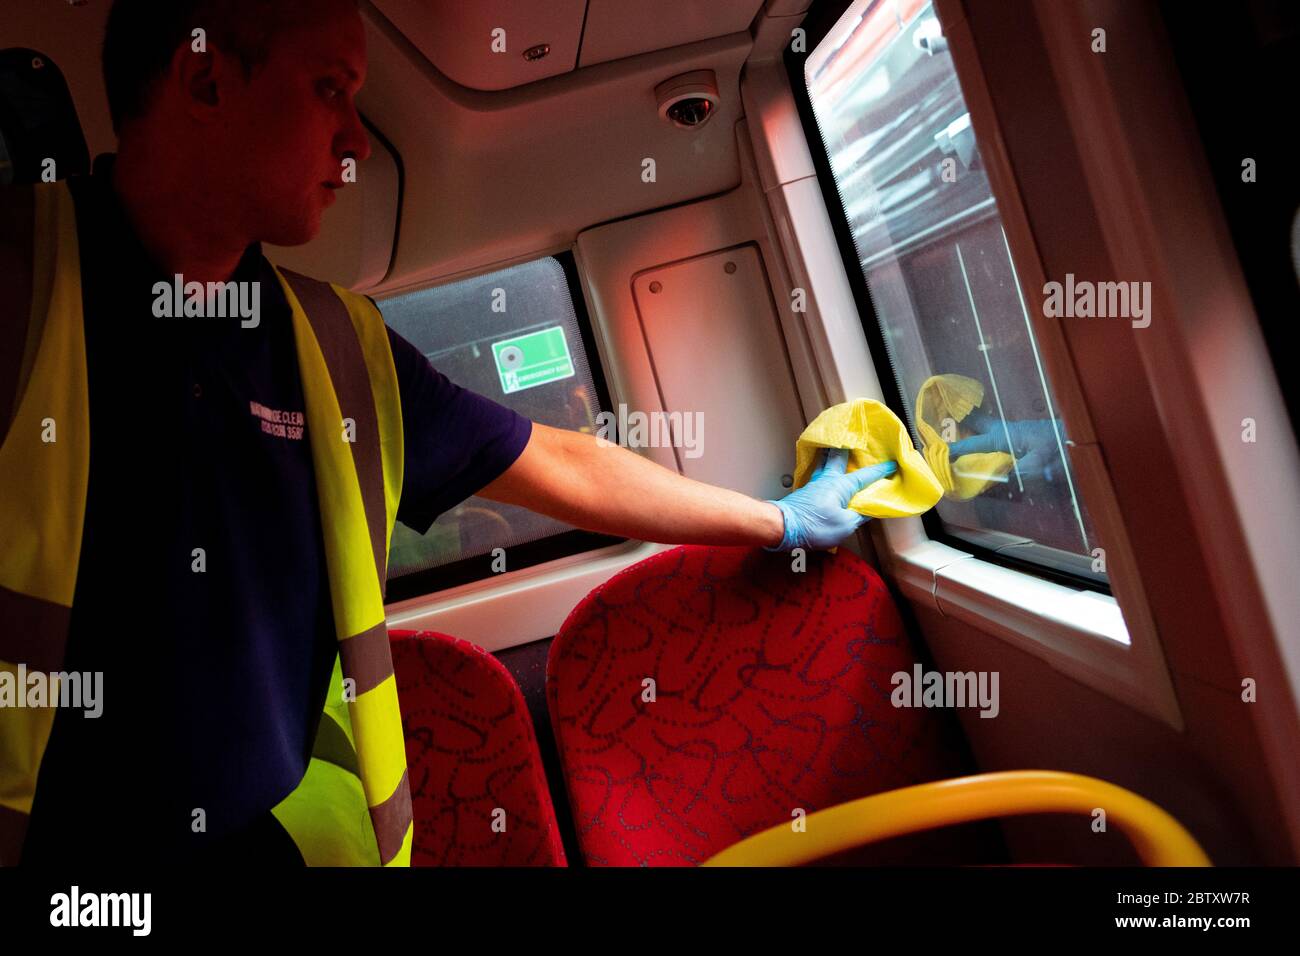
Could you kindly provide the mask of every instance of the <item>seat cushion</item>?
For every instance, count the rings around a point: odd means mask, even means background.
[[[683,546],[656,555],[619,573],[585,598],[566,620],[551,649],[548,665],[548,704],[582,852],[591,865],[692,865],[761,829],[871,793],[959,774],[968,768],[964,745],[951,713],[891,706],[892,674],[911,671],[917,657],[888,590],[869,565],[845,549],[808,554],[806,570],[794,571],[788,555],[738,548]]]
[[[434,632],[393,631],[389,634],[403,723],[414,815],[413,866],[563,866],[565,858],[534,732],[522,694],[509,673],[496,659],[472,643]]]

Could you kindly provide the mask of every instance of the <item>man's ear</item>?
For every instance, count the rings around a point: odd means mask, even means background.
[[[230,93],[229,85],[235,78],[242,78],[242,74],[231,58],[215,47],[199,41],[186,39],[174,53],[169,76],[175,91],[179,96],[180,108],[195,121],[201,123],[211,122]]]

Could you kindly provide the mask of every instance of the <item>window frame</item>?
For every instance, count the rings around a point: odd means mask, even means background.
[[[885,402],[904,422],[909,420],[905,398],[890,362],[881,324],[853,240],[851,227],[829,160],[804,77],[804,62],[854,0],[830,0],[813,4],[803,25],[806,31],[806,54],[797,54],[787,45],[783,60],[809,151],[852,293],[875,371],[885,396]],[[1113,596],[1110,582],[1045,564],[1011,550],[1023,552],[1033,549],[1055,551],[1060,549],[998,529],[974,529],[976,533],[991,539],[1003,537],[1007,542],[999,546],[985,545],[947,530],[937,509],[931,509],[920,516],[928,538],[997,565],[1041,577],[1052,582]],[[1001,223],[1003,206],[997,201],[998,216]]]
[[[961,549],[931,538],[918,518],[871,522],[867,527],[888,578],[916,608],[970,626],[973,630],[1031,654],[1055,670],[1182,733],[1185,725],[1153,614],[1105,460],[1062,327],[1037,313],[1029,315],[1058,410],[1072,434],[1071,461],[1076,481],[1105,550],[1113,594],[1096,593],[1079,582],[1055,583],[1037,565],[1024,569],[1009,566],[1008,555],[979,556],[963,541]],[[897,403],[901,398],[892,376],[879,377],[869,341],[879,328],[849,317],[865,284],[855,253],[846,260],[834,227],[839,198],[834,182],[818,177],[814,161],[821,137],[809,138],[799,100],[807,95],[801,61],[849,6],[852,0],[815,0],[802,24],[808,42],[802,56],[787,48],[767,65],[757,65],[742,85],[759,155],[766,157],[764,190],[793,278],[807,287],[811,308],[807,328],[830,401],[844,401],[858,393]],[[1046,269],[1005,144],[978,47],[960,0],[934,0],[977,135],[1022,291],[1043,286]],[[824,198],[828,184],[835,202]]]
[[[490,579],[498,573],[491,569],[493,558],[492,551],[388,579],[385,601],[390,604],[428,597],[456,588]],[[626,543],[630,539],[579,529],[573,529],[510,547],[509,569],[516,571]],[[563,272],[601,411],[610,412],[613,408],[610,394],[572,250],[564,250],[542,254],[510,264],[515,266],[552,257],[559,263]],[[405,295],[437,287],[440,283],[429,284],[402,290],[397,295]],[[458,276],[454,281],[461,281],[466,276]]]

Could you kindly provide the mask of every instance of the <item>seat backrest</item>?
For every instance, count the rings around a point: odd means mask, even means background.
[[[764,828],[861,796],[965,772],[970,766],[953,715],[891,705],[892,674],[911,671],[917,659],[887,588],[866,562],[846,550],[808,555],[806,570],[796,571],[789,555],[739,548],[684,546],[660,553],[620,572],[586,597],[572,612],[553,643],[548,662],[548,705],[582,853],[590,865],[691,865]]]
[[[565,866],[564,853],[534,731],[522,693],[503,664],[474,644],[435,632],[392,631],[390,639],[406,747],[414,815],[413,866]]]

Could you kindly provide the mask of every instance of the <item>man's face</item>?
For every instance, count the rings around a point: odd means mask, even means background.
[[[248,84],[234,84],[223,136],[229,161],[223,188],[228,189],[252,240],[287,246],[303,244],[317,235],[324,209],[335,201],[335,191],[344,185],[345,159],[354,158],[358,164],[370,154],[368,139],[353,100],[364,81],[367,67],[363,24],[352,3],[342,0],[314,3],[312,15],[274,36],[267,62],[254,72]]]

